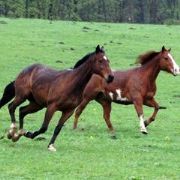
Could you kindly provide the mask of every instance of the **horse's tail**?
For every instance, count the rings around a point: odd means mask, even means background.
[[[1,99],[0,100],[0,109],[2,107],[10,101],[15,97],[15,86],[14,85],[15,81],[13,81],[10,83],[5,87],[3,95]]]

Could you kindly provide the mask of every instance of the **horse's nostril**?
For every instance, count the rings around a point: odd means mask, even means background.
[[[114,77],[113,75],[109,75],[107,81],[109,83],[113,81]]]

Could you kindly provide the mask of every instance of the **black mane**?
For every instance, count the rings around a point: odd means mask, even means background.
[[[83,58],[76,62],[76,63],[73,68],[74,69],[75,69],[88,60],[91,55],[95,53],[93,52],[94,53],[90,53],[84,56]]]
[[[81,65],[89,59],[89,57],[95,53],[97,54],[98,53],[105,53],[104,48],[99,46],[99,44],[96,48],[95,52],[90,53],[86,55],[81,59],[77,62],[76,63],[73,68],[74,69],[75,69]]]

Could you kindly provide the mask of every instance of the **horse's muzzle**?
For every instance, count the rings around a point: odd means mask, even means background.
[[[113,75],[109,75],[106,81],[108,82],[106,83],[111,83],[113,81],[114,77]]]
[[[177,68],[172,70],[172,74],[175,76],[180,75],[180,68]]]

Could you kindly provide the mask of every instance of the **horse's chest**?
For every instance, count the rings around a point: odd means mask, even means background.
[[[150,87],[149,85],[145,94],[145,98],[148,99],[149,99],[153,98],[156,92],[156,86],[155,85],[151,85]]]

